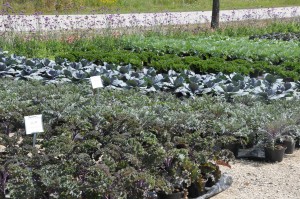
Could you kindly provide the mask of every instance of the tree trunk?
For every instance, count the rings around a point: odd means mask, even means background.
[[[211,27],[212,29],[216,29],[219,28],[219,18],[220,4],[220,0],[213,0],[212,16]]]

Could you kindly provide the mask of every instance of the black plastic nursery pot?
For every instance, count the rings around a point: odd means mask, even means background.
[[[201,188],[195,183],[191,183],[191,184],[188,188],[188,197],[191,198],[196,198],[206,193],[206,190],[205,192],[204,188],[206,181],[203,181],[202,187],[203,185],[202,191]]]
[[[285,153],[286,147],[282,146],[276,146],[275,148],[265,147],[265,160],[269,162],[281,162],[283,159]]]
[[[179,192],[168,194],[167,194],[163,192],[159,192],[158,194],[157,192],[158,199],[182,199],[183,195],[183,192]]]
[[[292,154],[294,152],[295,148],[295,146],[296,142],[294,141],[283,141],[283,146],[285,146],[286,147],[285,154]]]
[[[227,149],[231,151],[232,153],[233,151],[234,156],[237,157],[238,157],[238,153],[240,146],[240,144],[238,143],[226,143],[228,144],[224,144],[222,147],[223,149]]]
[[[298,137],[297,139],[296,137],[295,148],[300,148],[300,138]]]

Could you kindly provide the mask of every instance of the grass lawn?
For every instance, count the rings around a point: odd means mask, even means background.
[[[204,0],[143,0],[145,1],[137,0],[56,0],[22,0],[14,1],[0,0],[0,10],[4,13],[21,13],[31,14],[36,12],[40,12],[50,14],[76,14],[99,13],[119,13],[142,12],[151,12],[174,11],[204,11],[211,10],[212,6],[212,1]],[[221,10],[230,9],[256,8],[269,7],[275,7],[298,6],[300,5],[300,1],[296,0],[220,0]]]

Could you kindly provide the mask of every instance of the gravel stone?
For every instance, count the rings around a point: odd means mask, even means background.
[[[255,161],[245,160],[237,160],[231,164],[231,169],[227,167],[220,166],[221,171],[226,172],[233,177],[233,182],[231,187],[215,196],[211,198],[214,199],[285,199],[300,199],[300,150],[296,150],[293,154],[286,155],[282,162],[276,163],[259,162]]]

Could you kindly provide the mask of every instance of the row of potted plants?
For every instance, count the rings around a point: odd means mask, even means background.
[[[266,161],[271,162],[281,162],[283,159],[285,154],[293,154],[296,147],[300,147],[299,143],[300,133],[298,123],[297,121],[294,122],[285,120],[281,119],[275,120],[271,122],[266,124],[263,128],[260,128],[256,135],[258,140],[255,144],[259,146],[264,153]],[[222,147],[228,149],[234,153],[235,157],[239,157],[238,153],[240,148],[246,148],[253,147],[253,143],[249,144],[245,139],[247,139],[242,137],[239,138],[231,136],[228,140],[228,142],[222,144]]]

